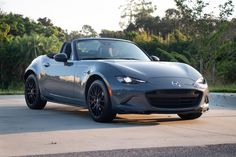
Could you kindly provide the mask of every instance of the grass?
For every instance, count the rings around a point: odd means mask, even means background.
[[[6,89],[0,88],[0,95],[23,95],[24,93],[24,87],[23,83],[19,83],[17,84],[13,84]]]
[[[23,90],[19,89],[18,90],[14,89],[0,89],[0,95],[23,95],[24,94],[24,90],[22,89]]]
[[[209,87],[209,91],[212,92],[227,93],[236,93],[236,84],[230,84],[226,85],[210,85]]]

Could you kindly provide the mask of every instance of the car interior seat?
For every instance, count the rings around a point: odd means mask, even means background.
[[[71,50],[72,52],[71,48],[71,44],[67,44],[65,48],[64,54],[65,53],[66,54],[68,59],[69,59],[71,55]]]
[[[106,58],[112,57],[111,56],[109,52],[109,48],[107,47],[100,47],[99,52],[99,57]]]

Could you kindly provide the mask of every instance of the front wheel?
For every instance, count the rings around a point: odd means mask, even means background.
[[[98,122],[109,122],[113,120],[116,116],[116,113],[113,112],[109,94],[108,93],[107,88],[103,81],[99,80],[95,80],[90,86],[87,93],[87,102],[90,114],[91,114],[92,119]]]
[[[196,119],[200,117],[201,117],[202,113],[200,112],[195,112],[193,113],[179,114],[178,115],[181,119],[185,120],[189,120]]]
[[[35,75],[32,74],[28,76],[25,82],[25,99],[27,106],[31,109],[43,109],[45,106],[47,102],[47,101],[41,99],[41,96],[40,91],[38,85],[37,79],[36,79]]]

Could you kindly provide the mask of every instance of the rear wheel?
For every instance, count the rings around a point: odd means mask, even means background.
[[[196,119],[200,117],[201,117],[202,113],[200,112],[195,112],[193,113],[179,114],[178,115],[181,119],[185,120],[189,120]]]
[[[98,122],[109,122],[113,120],[116,116],[116,113],[113,112],[109,94],[108,93],[107,88],[103,81],[99,80],[95,80],[90,86],[87,93],[87,102],[90,114],[91,114],[92,119]]]
[[[45,106],[47,102],[47,101],[41,99],[41,96],[40,91],[38,85],[37,79],[36,79],[35,75],[31,74],[32,75],[29,75],[25,82],[25,99],[27,106],[31,109],[43,109]]]

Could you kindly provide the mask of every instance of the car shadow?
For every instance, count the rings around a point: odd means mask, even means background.
[[[151,118],[147,118],[143,117],[146,116],[151,117],[148,115],[136,115],[141,117],[139,118],[130,118],[126,116],[130,116],[129,115],[125,116],[128,118],[117,117],[115,120],[114,119],[112,123],[117,124],[124,124],[131,125],[135,124],[140,125],[160,125],[166,122],[174,122],[182,120],[180,118],[170,117],[171,118],[165,117],[156,117],[158,116],[153,114]],[[157,116],[155,117],[153,116]]]
[[[150,115],[126,115],[128,114],[122,115],[118,115],[114,121],[110,123],[99,123],[92,120],[89,114],[88,110],[77,107],[63,105],[59,104],[49,103],[44,110],[31,110],[24,106],[12,106],[0,105],[0,134],[28,133],[33,132],[39,132],[71,130],[93,129],[112,128],[132,127],[145,126],[151,126],[160,125],[160,123],[171,122],[175,122],[180,120],[179,118],[166,116]]]

